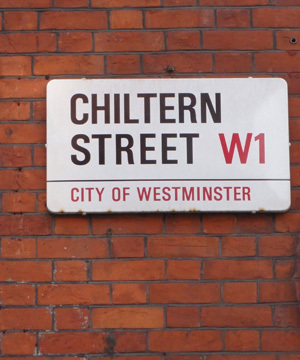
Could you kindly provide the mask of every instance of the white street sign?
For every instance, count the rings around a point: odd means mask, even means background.
[[[184,211],[285,211],[290,205],[290,187],[287,86],[284,80],[271,78],[243,79],[166,79],[52,80],[47,87],[47,205],[49,210],[56,213],[63,212],[74,213]]]

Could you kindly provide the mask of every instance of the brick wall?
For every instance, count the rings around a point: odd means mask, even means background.
[[[0,273],[0,302],[1,358],[8,359],[72,360],[81,358],[96,359],[105,357],[123,360],[300,360],[300,314],[297,299],[297,288],[300,268],[297,262],[297,248],[300,217],[300,0],[0,0],[0,144],[1,250]],[[169,77],[280,76],[287,80],[289,87],[292,191],[291,210],[283,214],[152,214],[73,216],[57,216],[48,214],[45,203],[45,103],[46,85],[49,79],[83,77],[96,78],[129,77]],[[174,72],[168,72],[168,66],[176,68]]]

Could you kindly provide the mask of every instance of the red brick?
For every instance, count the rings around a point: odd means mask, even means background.
[[[16,143],[30,144],[31,143],[41,143],[45,142],[45,124],[4,124],[0,126],[0,139],[1,143],[9,144]]]
[[[203,275],[204,279],[270,279],[273,277],[272,260],[205,260],[204,263],[204,271]]]
[[[19,193],[13,192],[15,193],[4,193],[2,196],[2,211],[5,212],[17,213],[20,212],[34,212],[36,209],[36,195],[31,193],[29,193],[23,192],[25,193],[17,192]]]
[[[273,232],[273,221],[272,216],[268,215],[258,214],[255,215],[253,214],[251,215],[240,215],[237,217],[238,225],[238,232],[243,233],[269,233]]]
[[[294,73],[292,72],[281,76],[283,79],[287,81],[288,86],[289,90],[289,94],[299,94],[300,88],[300,84],[299,79],[300,75],[298,73]]]
[[[56,329],[59,330],[78,329],[76,330],[88,329],[89,325],[89,310],[85,308],[78,308],[74,307],[72,308],[56,308],[55,311],[55,319]]]
[[[141,8],[147,7],[151,7],[160,6],[161,3],[160,0],[92,0],[92,7],[105,8],[110,8],[137,7],[143,7]]]
[[[291,168],[291,185],[294,186],[298,186],[300,183],[300,166],[294,166],[292,167]]]
[[[92,217],[92,226],[94,235],[103,235],[108,232],[114,234],[123,234],[121,235],[130,234],[161,234],[163,229],[162,219],[162,215],[125,215],[102,215],[101,218],[97,217]]]
[[[201,261],[195,260],[168,260],[167,265],[167,279],[176,280],[188,280],[190,279],[195,280],[199,280],[200,278],[200,271]]]
[[[112,288],[112,300],[113,304],[143,304],[147,302],[147,291],[146,286],[147,285],[138,283],[140,284],[128,283],[130,284],[114,284]]]
[[[10,146],[1,146],[0,153],[0,162],[2,167],[13,167],[30,166],[32,165],[31,152],[31,147],[29,146],[23,146],[14,145]]]
[[[35,303],[35,287],[31,285],[22,285],[9,284],[5,285],[0,285],[0,304],[5,306],[6,305],[34,305]]]
[[[223,9],[218,9],[217,12],[217,26],[221,28],[245,28],[250,27],[250,11],[247,9],[232,9],[227,8]]]
[[[279,357],[279,360],[300,360],[300,355],[283,355]],[[296,1],[298,0],[294,0]]]
[[[98,281],[112,281],[116,280],[120,281],[125,280],[164,280],[164,262],[160,260],[137,260],[131,261],[127,260],[125,261],[97,261],[93,263],[92,272],[92,279]]]
[[[106,58],[106,63],[107,73],[110,74],[139,74],[140,72],[140,59],[138,55],[108,55]]]
[[[3,330],[48,330],[52,328],[52,316],[49,309],[28,308],[9,308],[5,309],[0,309],[0,329]]]
[[[20,238],[16,239],[6,238],[2,238],[1,243],[1,257],[4,258],[35,258],[36,256],[36,239],[32,238]]]
[[[171,31],[167,32],[167,49],[170,50],[199,50],[200,48],[200,32],[198,31]]]
[[[108,248],[106,239],[94,238],[76,238],[72,239],[68,238],[42,238],[38,240],[37,245],[39,258],[81,258],[85,259],[92,258],[105,258],[108,254]]]
[[[36,121],[45,121],[46,119],[46,101],[34,101],[33,104],[33,119]]]
[[[40,354],[73,354],[77,353],[86,354],[92,354],[103,353],[106,346],[106,340],[107,334],[102,332],[62,332],[58,333],[43,333],[39,335]]]
[[[0,53],[24,53],[33,52],[31,53],[40,52],[51,52],[56,51],[56,35],[49,33],[10,33],[8,34],[0,34]]]
[[[291,164],[298,163],[300,163],[300,144],[298,143],[292,143],[290,149],[290,160]]]
[[[45,190],[46,188],[46,174],[44,170],[23,170],[18,172],[17,181],[17,186],[18,184],[20,190]]]
[[[256,306],[253,305],[249,306],[222,306],[218,307],[214,306],[208,307],[203,307],[201,310],[201,322],[202,326],[217,327],[267,327],[272,326],[272,311],[271,307],[267,306]]]
[[[264,351],[287,351],[291,352],[300,350],[300,330],[296,331],[290,330],[291,331],[275,330],[263,330],[261,336],[261,349]]]
[[[299,39],[300,35],[300,31],[294,30],[282,30],[276,32],[276,48],[280,50],[300,50],[300,44],[298,40],[296,43],[291,42],[291,39],[295,37],[297,39]]]
[[[290,256],[295,255],[297,246],[297,238],[294,236],[284,235],[286,236],[277,236],[265,236],[259,238],[259,256],[270,256],[274,257],[283,256]]]
[[[119,332],[115,331],[114,334],[114,339],[116,343],[115,347],[114,348],[115,352],[124,353],[141,352],[145,352],[146,350],[146,333],[141,331],[129,332],[131,331],[123,331]]]
[[[44,8],[51,7],[51,0],[18,0],[17,2],[14,0],[1,0],[0,7],[1,8]]]
[[[293,51],[287,52],[282,52],[259,53],[255,54],[255,64],[257,72],[299,72],[300,70],[299,62],[300,54]]]
[[[277,215],[275,219],[275,227],[276,231],[281,232],[296,232],[300,231],[300,213],[285,213],[283,214]]]
[[[276,260],[275,268],[276,278],[279,279],[289,279],[293,276],[294,272],[295,264],[295,260],[278,260],[277,262]]]
[[[120,258],[124,257],[125,258],[129,258],[144,257],[145,250],[144,249],[144,238],[142,237],[122,237],[118,238],[114,236],[111,240],[111,257]]]
[[[273,42],[272,31],[266,30],[255,30],[257,31],[249,30],[245,30],[241,31],[235,30],[212,30],[208,31],[203,31],[203,49],[222,50],[267,50],[273,48]]]
[[[41,13],[40,26],[41,30],[49,29],[62,30],[60,29],[89,30],[98,30],[107,28],[107,15],[105,11],[99,11],[93,10],[95,11],[46,11]]]
[[[41,145],[43,146],[35,146],[34,149],[34,165],[37,166],[46,166],[46,150],[45,146]]]
[[[59,50],[62,52],[88,52],[92,51],[92,35],[91,33],[83,32],[69,32],[65,33],[60,33],[59,36]]]
[[[274,316],[274,326],[279,327],[298,327],[299,329],[300,321],[300,316],[299,309],[298,305],[280,305],[275,307]]]
[[[237,6],[241,7],[242,6],[269,5],[269,0],[201,0],[201,5],[223,6]]]
[[[200,232],[200,216],[195,214],[167,214],[165,221],[166,233],[169,234],[195,234]]]
[[[202,360],[202,356],[200,355],[175,355],[171,356],[173,355],[167,357],[167,360]]]
[[[56,217],[55,220],[55,226],[54,230],[55,234],[60,235],[88,235],[89,233],[89,219],[85,217],[79,216],[70,216],[66,217]]]
[[[175,69],[174,73],[208,73],[213,71],[212,58],[211,54],[195,53],[169,53],[165,54],[161,54],[149,55],[143,55],[144,67],[144,72],[147,74],[166,74],[168,66],[173,66]]]
[[[164,0],[164,6],[192,6],[197,4],[196,0]]]
[[[216,303],[220,302],[220,288],[219,284],[213,283],[175,283],[165,283],[149,284],[149,303],[163,304],[174,303],[172,304],[187,303],[193,304],[202,303]]]
[[[153,331],[149,333],[149,347],[150,351],[165,352],[180,352],[203,351],[203,352],[210,351],[219,351],[222,349],[222,345],[221,332],[213,330],[199,330],[181,331],[172,330],[170,331]]]
[[[257,284],[253,282],[229,282],[223,284],[223,298],[226,303],[256,303],[257,301]]]
[[[213,214],[215,215],[204,215],[203,218],[203,232],[207,234],[219,234],[234,233],[236,230],[236,217],[233,215]]]
[[[260,346],[259,333],[258,331],[252,330],[237,330],[233,331],[226,331],[225,334],[225,349],[228,351],[258,351]]]
[[[17,236],[21,236],[44,235],[49,235],[51,232],[51,216],[33,215],[17,215],[13,216],[9,215],[2,215],[0,218],[0,235]]]
[[[219,239],[216,237],[205,237],[201,236],[193,237],[183,237],[185,236],[177,237],[166,236],[164,237],[148,237],[148,256],[153,257],[166,257],[170,258],[175,257],[217,257],[219,253]]]
[[[274,28],[289,27],[287,28],[299,27],[299,23],[300,9],[282,9],[271,8],[267,9],[254,9],[252,14],[253,18],[253,27],[269,27]]]
[[[290,139],[293,140],[300,140],[300,121],[297,119],[290,119],[289,123],[290,133]]]
[[[216,53],[215,56],[215,68],[217,73],[238,73],[251,72],[252,70],[252,58],[250,53]]]
[[[109,289],[108,285],[80,284],[52,284],[50,285],[43,285],[39,286],[38,291],[38,303],[41,305],[55,304],[56,305],[71,305],[106,304],[110,302],[109,295]]]
[[[142,11],[138,10],[112,10],[110,13],[110,28],[113,29],[140,29],[143,27],[142,18]]]
[[[46,85],[48,81],[44,79],[2,79],[0,82],[0,97],[4,99],[13,98],[41,98],[46,96]]]
[[[116,308],[100,308],[94,309],[92,314],[93,320],[93,328],[106,329],[121,328],[119,329],[128,328],[143,329],[150,328],[162,328],[164,325],[164,313],[163,308],[153,307],[118,307]]]
[[[5,30],[33,30],[37,29],[37,12],[31,11],[12,11],[10,12],[5,12],[4,15],[4,24]]]
[[[88,7],[88,0],[54,0],[54,7],[60,7],[65,8],[63,7],[70,8],[83,8]]]
[[[1,261],[0,264],[1,273],[0,274],[0,281],[6,281],[29,282],[36,282],[51,281],[52,275],[52,265],[50,262],[36,261]]]
[[[99,75],[104,74],[104,59],[102,55],[67,55],[61,56],[36,56],[34,59],[34,75],[45,75],[49,74],[54,75],[74,74],[89,75]]]
[[[86,281],[87,279],[87,264],[83,261],[77,261],[73,260],[71,261],[57,261],[55,265],[56,265],[55,280],[58,281]]]
[[[45,192],[43,193],[39,193],[38,196],[38,211],[39,213],[43,212],[44,213],[48,213],[48,211],[46,205],[46,194]]]
[[[297,302],[295,282],[277,282],[275,283],[271,282],[267,282],[265,283],[261,283],[259,284],[260,294],[260,302]]]
[[[21,355],[34,355],[36,346],[36,334],[34,333],[12,332],[14,333],[7,333],[2,336],[2,354],[12,355],[16,354]]]
[[[214,15],[212,10],[204,9],[183,9],[181,10],[177,9],[175,10],[152,10],[146,11],[145,16],[145,24],[146,28],[152,28],[156,29],[167,28],[167,29],[174,28],[185,28],[214,27]]]
[[[271,0],[271,4],[273,5],[282,6],[292,6],[296,5],[294,6],[300,5],[300,0]],[[281,357],[280,360],[282,360]]]
[[[145,51],[159,51],[164,50],[164,40],[162,32],[147,32],[143,31],[137,32],[129,32],[125,31],[123,32],[97,33],[95,33],[95,51],[100,52],[116,52]]]
[[[0,121],[21,120],[29,120],[30,118],[30,103],[28,102],[12,101],[2,101],[4,102],[0,102]]]
[[[4,57],[0,57],[0,76],[22,76],[31,75],[31,58],[28,56],[6,56]]]
[[[189,327],[187,328],[194,327],[199,327],[200,323],[200,311],[198,307],[168,307],[167,310],[167,326],[170,327]]]
[[[256,241],[255,237],[243,237],[237,236],[239,237],[224,237],[223,236],[221,248],[222,246],[222,256],[225,257],[232,257],[255,256],[256,254]]]
[[[125,356],[120,357],[122,358],[118,357],[110,357],[110,360],[165,360],[162,357],[158,356],[136,356],[132,357],[132,356],[129,357]],[[100,360],[100,358],[93,358],[96,360]]]

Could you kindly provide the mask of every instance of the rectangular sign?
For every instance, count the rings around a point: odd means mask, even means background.
[[[49,211],[57,213],[141,212],[236,211],[285,211],[290,205],[290,186],[287,87],[284,80],[272,78],[242,79],[168,79],[52,80],[47,86],[47,204]]]

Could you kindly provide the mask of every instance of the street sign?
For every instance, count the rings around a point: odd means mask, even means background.
[[[276,78],[248,78],[242,79],[103,79],[51,80],[47,88],[47,206],[51,212],[62,213],[145,212],[232,211],[286,211],[290,205],[290,187],[287,86],[284,80]]]

